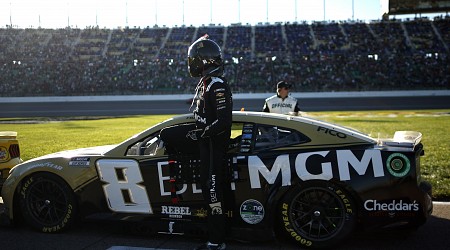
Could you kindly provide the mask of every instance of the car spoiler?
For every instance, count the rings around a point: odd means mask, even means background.
[[[11,131],[1,131],[0,134],[0,139],[16,139],[17,135],[17,132]]]
[[[396,131],[392,139],[383,140],[383,144],[387,146],[401,147],[408,148],[413,148],[418,144],[419,144],[422,138],[422,134],[420,132],[412,131]]]

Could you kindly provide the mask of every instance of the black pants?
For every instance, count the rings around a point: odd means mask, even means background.
[[[213,243],[224,243],[226,232],[226,227],[224,199],[224,192],[227,173],[226,168],[225,155],[228,148],[230,135],[228,132],[220,135],[204,139],[200,139],[199,143],[200,149],[201,171],[202,193],[205,200],[208,212],[208,225],[209,241]]]

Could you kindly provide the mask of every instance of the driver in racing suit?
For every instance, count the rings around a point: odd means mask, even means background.
[[[195,135],[190,135],[197,138],[200,149],[202,193],[207,204],[208,216],[208,242],[196,249],[226,249],[225,238],[226,231],[224,211],[222,211],[224,206],[224,194],[226,171],[225,155],[229,145],[232,121],[232,94],[226,79],[223,76],[223,64],[221,50],[219,46],[206,35],[196,41],[189,47],[188,54],[188,66],[189,72],[192,77],[201,77],[195,91],[195,96],[193,102],[196,101],[196,107],[194,111],[194,115],[196,122],[196,128]]]

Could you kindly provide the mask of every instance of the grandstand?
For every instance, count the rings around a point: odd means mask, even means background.
[[[167,27],[111,29],[101,29],[96,27],[56,29],[18,29],[12,28],[0,29],[0,96],[57,96],[90,95],[161,94],[173,94],[192,93],[197,79],[190,78],[187,73],[186,56],[188,46],[199,37],[207,33],[221,46],[227,63],[226,74],[234,93],[251,93],[274,92],[274,83],[282,79],[293,83],[296,91],[354,91],[419,89],[449,89],[449,76],[450,16],[430,20],[423,18],[402,21],[398,20],[375,21],[370,23],[349,22],[279,23],[274,24],[217,26],[185,27]]]

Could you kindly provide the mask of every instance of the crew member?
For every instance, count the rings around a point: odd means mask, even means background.
[[[277,93],[274,95],[266,99],[264,104],[263,111],[266,112],[284,114],[298,115],[298,113],[300,110],[297,99],[289,95],[289,90],[290,92],[291,85],[284,81],[277,82]]]
[[[224,214],[224,193],[226,177],[226,168],[225,155],[228,148],[231,133],[232,117],[232,94],[226,79],[223,76],[223,62],[220,48],[217,43],[211,40],[205,35],[193,43],[188,50],[188,66],[189,72],[192,77],[201,77],[195,91],[194,101],[196,101],[196,106],[194,113],[197,129],[195,133],[200,149],[202,191],[208,212],[208,242],[195,249],[225,249],[226,222]]]

